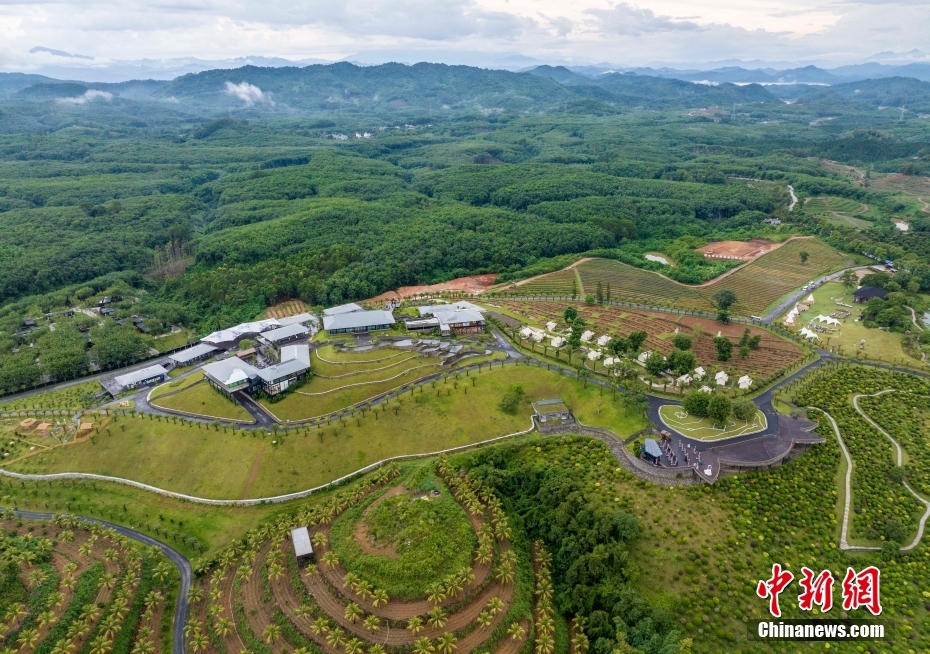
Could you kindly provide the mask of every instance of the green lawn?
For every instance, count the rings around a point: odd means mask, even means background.
[[[11,466],[15,471],[41,473],[73,471],[115,475],[198,496],[216,498],[265,497],[313,487],[349,473],[375,461],[402,454],[424,453],[464,445],[527,429],[530,425],[531,400],[561,397],[585,424],[610,428],[622,438],[646,426],[640,416],[628,415],[612,395],[591,384],[586,388],[577,380],[531,366],[509,366],[474,374],[475,385],[463,375],[456,390],[453,381],[404,396],[397,414],[393,408],[365,414],[360,420],[275,434],[191,426],[175,421],[123,416],[108,424],[94,440],[37,455]],[[525,400],[514,415],[503,413],[497,406],[502,396],[518,383],[525,390]]]
[[[168,382],[156,387],[151,391],[150,396],[153,399],[188,387],[203,380],[204,376],[201,370],[184,378]]]
[[[688,414],[680,405],[666,405],[659,408],[660,418],[665,424],[680,433],[696,440],[707,441],[718,440],[762,432],[767,428],[767,421],[765,416],[758,408],[752,420],[745,421],[729,419],[725,427],[717,427],[711,418],[702,418]]]
[[[187,345],[193,337],[193,333],[189,330],[182,330],[176,333],[166,335],[162,337],[148,339],[150,345],[160,352],[165,352]]]
[[[347,370],[341,374],[352,373],[347,376],[335,377],[319,377],[315,375],[308,383],[301,387],[300,391],[307,394],[315,394],[324,393],[347,386],[370,382],[381,382],[402,375],[408,371],[418,370],[414,377],[421,377],[441,368],[439,359],[429,357],[414,356],[404,359],[397,359],[387,363],[390,367],[368,371],[364,370]]]
[[[205,380],[191,385],[187,385],[185,389],[177,394],[165,396],[151,402],[153,406],[182,411],[215,418],[253,422],[251,416],[237,403],[229,399],[211,386]]]
[[[816,301],[810,308],[795,319],[795,328],[799,330],[820,314],[828,316],[836,310],[847,310],[852,312],[851,317],[843,321],[833,334],[820,334],[820,346],[826,349],[837,348],[837,352],[842,355],[852,357],[859,355],[868,360],[916,366],[920,364],[906,355],[901,347],[902,335],[876,328],[868,329],[860,322],[854,321],[863,307],[852,302],[851,291],[838,282],[827,282],[812,292]],[[859,349],[861,339],[865,339],[865,348]],[[836,304],[838,301],[854,307],[850,308]]]

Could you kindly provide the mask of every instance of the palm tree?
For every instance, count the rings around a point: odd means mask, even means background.
[[[407,629],[414,635],[423,630],[423,620],[418,616],[414,616],[408,620],[407,625]]]
[[[192,604],[199,603],[203,598],[203,591],[199,588],[193,587],[189,591],[187,596],[188,602]]]
[[[329,622],[326,618],[318,617],[311,626],[310,629],[315,635],[325,634],[329,632],[330,628]]]
[[[372,603],[374,607],[378,607],[385,604],[389,601],[389,597],[387,592],[382,589],[376,589],[371,593],[372,597]]]
[[[171,565],[166,562],[162,562],[153,569],[152,578],[162,584],[165,584],[171,572]]]
[[[343,579],[343,587],[347,588],[351,587],[354,588],[359,579],[358,575],[352,572],[347,572]]]
[[[490,613],[486,611],[482,611],[479,615],[476,620],[481,627],[484,628],[488,627],[491,623],[493,619]]]
[[[49,598],[49,603],[55,606],[59,607],[63,604],[65,597],[63,593],[59,591],[51,594]]]
[[[50,654],[70,654],[76,646],[67,639],[61,639],[57,640],[54,646],[50,652]]]
[[[348,604],[345,608],[345,613],[344,613],[346,620],[353,624],[359,620],[359,619],[364,613],[360,606],[353,602]]]
[[[283,568],[278,564],[276,563],[269,566],[267,574],[268,578],[272,581],[275,581],[283,577],[284,573]]]
[[[436,643],[437,650],[442,654],[451,654],[456,649],[457,637],[449,632],[445,632]]]
[[[514,581],[514,575],[512,566],[508,565],[501,565],[498,569],[495,579],[499,581],[504,584],[508,584]]]
[[[523,638],[525,634],[525,629],[519,623],[515,622],[509,626],[507,630],[507,634],[514,640],[519,640]]]
[[[208,637],[202,633],[195,633],[190,639],[190,644],[192,651],[196,653],[206,649],[209,643]]]
[[[445,589],[442,584],[437,582],[432,584],[427,587],[427,600],[436,605],[437,605],[446,599]]]
[[[114,639],[116,635],[121,631],[122,625],[120,621],[115,614],[110,614],[101,624],[102,634],[109,640]]]
[[[428,614],[427,622],[431,626],[437,628],[441,628],[445,626],[447,619],[447,615],[440,607],[436,606]]]
[[[338,556],[331,550],[325,553],[322,560],[325,564],[331,568],[333,568],[339,564],[339,560]]]
[[[12,622],[23,616],[28,615],[29,611],[24,603],[18,602],[11,605],[8,609],[5,615],[5,620]]]
[[[369,647],[369,654],[386,654],[385,650],[383,646],[379,644],[374,644]]]
[[[38,614],[36,619],[39,626],[44,627],[53,623],[57,620],[57,619],[53,611],[47,610]]]
[[[381,626],[381,619],[374,615],[370,615],[365,618],[364,623],[363,622],[365,628],[370,631],[376,631],[380,630]]]
[[[344,647],[346,654],[360,654],[364,651],[362,642],[359,638],[355,637],[346,642]]]
[[[281,635],[281,628],[276,624],[270,624],[266,626],[263,632],[263,637],[266,642],[270,644],[277,642]]]
[[[552,654],[554,647],[554,638],[549,634],[542,634],[537,637],[535,650],[537,654]]]
[[[20,649],[27,648],[33,648],[38,640],[38,632],[34,629],[25,629],[20,632],[16,642],[20,644]]]
[[[416,640],[413,644],[413,654],[431,654],[436,650],[428,638],[422,637]]]
[[[132,654],[154,654],[155,650],[154,643],[150,640],[146,639],[137,641],[132,650]]]
[[[489,614],[494,615],[501,611],[505,606],[503,601],[498,597],[493,597],[488,603],[486,608],[491,613]]]
[[[336,627],[327,634],[326,639],[327,643],[334,649],[341,647],[346,642],[345,633],[343,629]]]
[[[313,544],[319,548],[324,546],[328,543],[328,539],[325,533],[321,532],[316,532],[313,537]]]
[[[305,603],[295,609],[295,614],[299,617],[303,618],[308,616],[312,614],[312,605]]]
[[[316,564],[310,564],[305,567],[304,573],[306,577],[311,577],[317,574],[318,570]]]
[[[232,621],[228,618],[220,618],[216,623],[214,629],[217,636],[223,638],[227,637],[232,631],[233,626]]]
[[[45,573],[41,570],[37,569],[29,573],[28,578],[28,582],[30,586],[35,587],[40,585],[44,582],[46,577]]]
[[[93,639],[90,644],[90,654],[107,654],[111,644],[105,637],[101,635]]]

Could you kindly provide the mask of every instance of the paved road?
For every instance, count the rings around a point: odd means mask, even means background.
[[[112,529],[123,535],[147,546],[159,548],[168,559],[178,568],[181,584],[174,615],[174,633],[172,647],[172,654],[185,654],[185,642],[183,630],[187,620],[189,609],[187,596],[192,582],[192,569],[188,560],[179,552],[168,545],[145,534],[123,526],[98,519],[78,516],[83,520],[100,524]],[[15,510],[14,514],[27,519],[50,520],[54,519],[54,514]]]

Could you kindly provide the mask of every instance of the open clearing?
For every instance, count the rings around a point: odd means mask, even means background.
[[[201,380],[174,394],[159,397],[150,402],[153,406],[185,412],[214,418],[252,422],[251,416],[237,403],[227,398],[213,387],[206,380]]]
[[[748,241],[723,241],[710,243],[696,250],[709,258],[718,258],[747,260],[756,258],[778,247],[778,243],[762,239],[752,239]]]
[[[716,426],[712,419],[689,415],[680,405],[666,405],[659,408],[659,416],[667,426],[685,436],[702,441],[712,441],[758,433],[767,428],[767,421],[765,415],[757,409],[752,420],[744,421],[729,419],[725,427]]]
[[[369,464],[393,456],[434,451],[469,444],[528,429],[530,425],[531,400],[560,397],[570,405],[581,422],[608,428],[623,437],[645,426],[640,416],[628,413],[610,392],[589,384],[587,388],[573,378],[534,367],[509,365],[464,376],[424,388],[413,396],[405,394],[397,411],[392,407],[328,425],[268,433],[193,426],[176,421],[124,416],[110,422],[93,441],[53,449],[8,466],[12,471],[33,473],[88,472],[125,477],[175,491],[211,498],[241,498],[259,451],[263,452],[255,479],[248,487],[250,497],[270,496],[318,486]],[[523,387],[526,399],[514,414],[503,413],[497,406],[501,399],[516,383]]]

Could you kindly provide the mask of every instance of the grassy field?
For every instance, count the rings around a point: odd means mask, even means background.
[[[184,390],[176,394],[161,397],[151,402],[153,406],[176,410],[221,419],[236,420],[248,422],[254,421],[248,412],[235,402],[227,398],[204,380],[196,383],[187,385]]]
[[[666,405],[659,408],[659,414],[662,420],[667,426],[684,435],[697,440],[706,441],[719,440],[761,432],[767,428],[767,421],[764,414],[757,409],[752,420],[744,421],[732,419],[722,428],[714,425],[713,419],[690,416],[682,407],[674,405]]]
[[[215,498],[265,497],[313,487],[344,475],[376,461],[393,456],[434,451],[469,444],[529,428],[532,400],[561,396],[583,422],[612,429],[622,437],[645,426],[640,416],[626,415],[619,402],[592,384],[586,388],[574,379],[534,367],[510,366],[474,374],[474,384],[463,376],[456,387],[453,380],[401,398],[401,407],[366,413],[361,419],[276,434],[192,426],[173,421],[133,417],[116,417],[93,441],[62,447],[29,458],[10,467],[15,471],[38,473],[76,471],[122,476],[183,493]],[[523,387],[526,399],[514,415],[504,413],[496,406],[515,383]]]
[[[862,309],[852,302],[851,292],[837,282],[829,282],[814,290],[815,303],[807,310],[795,319],[795,326],[798,330],[821,314],[828,316],[838,310],[847,310],[853,313],[849,319],[842,320],[842,325],[832,334],[820,334],[820,345],[826,349],[837,348],[838,353],[847,356],[861,356],[871,361],[879,361],[889,363],[907,363],[914,365],[920,363],[905,355],[901,345],[903,335],[875,328],[869,329],[854,320]],[[837,305],[838,301],[855,307],[850,308]],[[864,338],[866,347],[860,349],[859,344]]]
[[[182,379],[167,382],[155,388],[151,391],[150,396],[153,399],[170,393],[175,392],[193,385],[203,380],[204,376],[202,371],[198,371]]]
[[[149,339],[149,344],[160,352],[166,352],[189,344],[194,335],[190,330],[182,330],[176,333],[170,334],[161,337]]]

